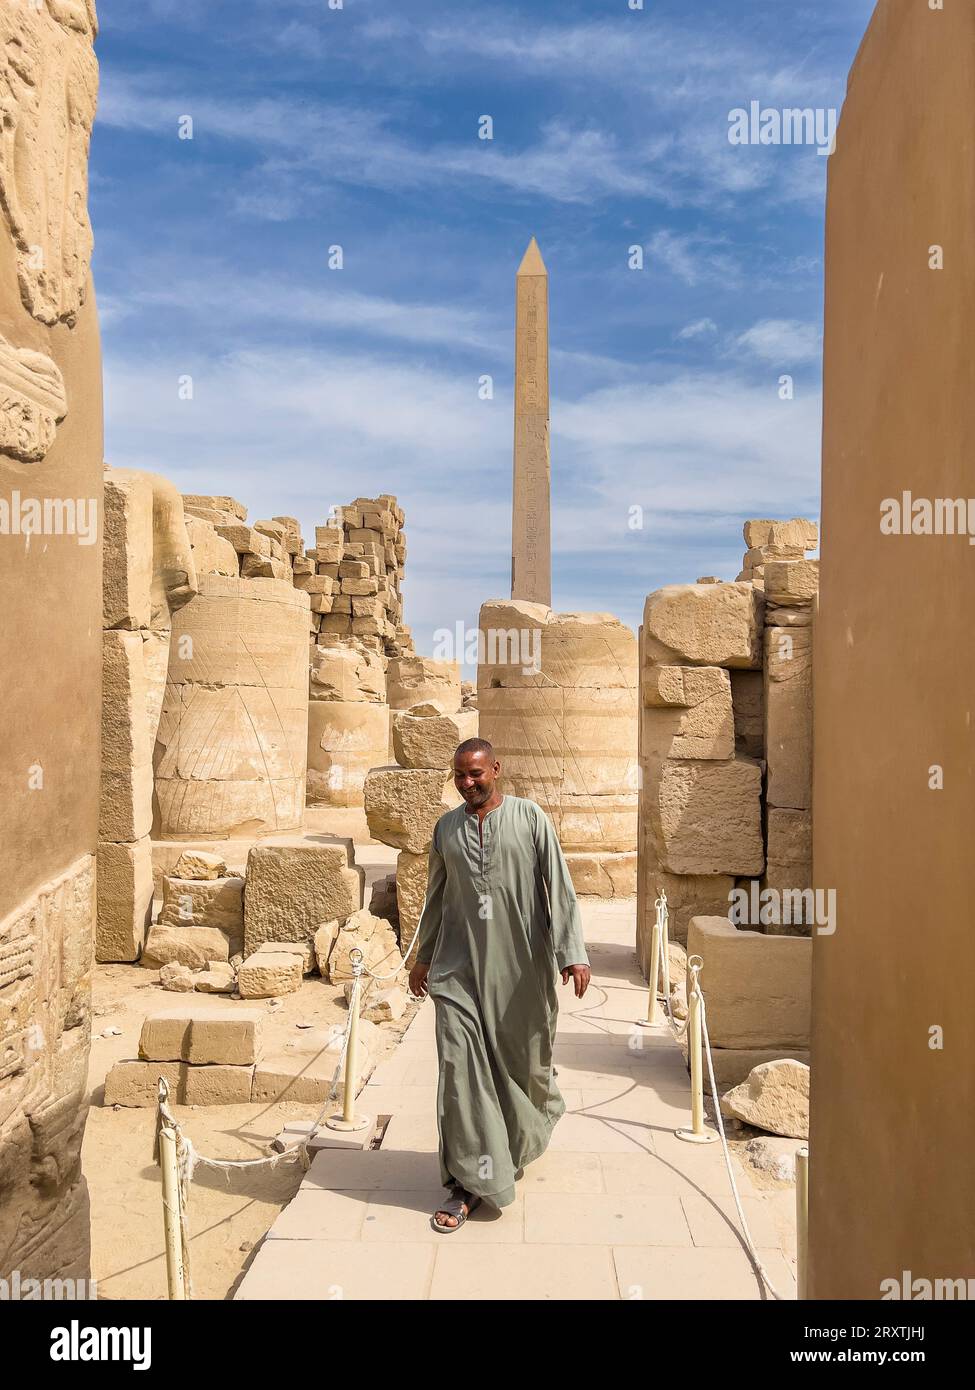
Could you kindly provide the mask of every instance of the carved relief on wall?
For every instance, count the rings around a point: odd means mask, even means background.
[[[31,350],[15,348],[0,335],[0,453],[24,463],[42,462],[53,443],[57,427],[67,414],[67,401],[63,377],[56,364],[48,356]]]
[[[93,0],[0,0],[0,206],[16,247],[21,299],[31,314],[43,324],[72,323],[85,299],[93,240],[87,209],[88,151],[97,102],[98,70],[92,44],[98,28]]]

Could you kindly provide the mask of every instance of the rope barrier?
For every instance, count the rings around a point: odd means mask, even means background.
[[[689,959],[688,964],[693,980],[693,986],[688,998],[689,1012],[682,1029],[678,1031],[673,1018],[669,990],[666,999],[667,1020],[677,1041],[681,1040],[691,1024],[690,1055],[692,1079],[692,1112],[694,1116],[692,1131],[678,1131],[679,1137],[705,1143],[703,1120],[697,1108],[704,1095],[700,1088],[700,1053],[704,1052],[717,1127],[717,1135],[722,1147],[723,1155],[743,1238],[750,1257],[758,1274],[775,1300],[781,1301],[782,1297],[774,1285],[757,1252],[743,1208],[734,1173],[715,1080],[704,993],[700,986],[699,973],[703,965],[702,957],[696,956]],[[660,924],[660,938],[665,951],[667,946],[669,911],[666,895],[664,891],[656,903]],[[650,995],[656,997],[657,978],[651,976]]]

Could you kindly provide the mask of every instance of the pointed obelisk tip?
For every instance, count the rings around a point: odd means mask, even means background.
[[[536,239],[532,237],[518,270],[517,274],[530,276],[547,275],[547,270],[541,255]]]

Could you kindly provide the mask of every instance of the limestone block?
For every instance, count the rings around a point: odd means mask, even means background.
[[[137,632],[114,630],[103,633],[102,696],[102,768],[99,831],[102,841],[135,842],[149,834],[152,826],[152,800],[153,780],[149,745],[147,705],[148,693],[145,676],[142,635]]]
[[[166,964],[175,961],[194,969],[205,969],[211,961],[228,961],[230,954],[228,938],[223,932],[215,928],[187,926],[178,927],[157,925],[149,929],[140,964],[151,969],[157,969]]]
[[[766,886],[781,890],[792,888],[803,890],[810,888],[812,881],[812,815],[807,811],[769,808],[767,817],[768,857],[766,876]]]
[[[187,993],[194,993],[196,986],[196,975],[205,972],[195,972],[187,966],[181,964],[176,960],[162,966],[159,972],[159,983],[166,992]]]
[[[790,521],[751,520],[744,523],[743,534],[746,545],[750,548],[760,547],[771,555],[782,555],[794,550],[802,553],[816,548],[819,542],[818,527],[808,520],[796,518]]]
[[[700,982],[707,1002],[709,1032],[713,1046],[728,1048],[809,1048],[812,941],[808,938],[768,935],[737,929],[725,918],[695,917],[691,922],[688,935],[688,955],[700,954],[704,961]]]
[[[460,742],[477,736],[478,724],[478,712],[460,710],[455,713],[443,713],[437,702],[423,702],[406,711],[395,714],[392,721],[393,747],[397,763],[404,767],[448,770],[452,768],[454,751]]]
[[[232,952],[240,949],[243,936],[243,901],[244,879],[232,876],[209,880],[183,879],[167,874],[163,879],[163,903],[159,921],[161,925],[175,927],[197,926],[218,929],[227,936]]]
[[[644,755],[651,759],[678,758],[720,760],[732,758],[736,750],[731,679],[727,670],[713,667],[664,667],[649,667],[645,674],[643,693],[643,739]]]
[[[563,792],[560,802],[552,816],[564,853],[607,854],[632,853],[637,843],[637,820],[638,798],[636,792],[614,796],[593,796]]]
[[[218,535],[214,526],[201,519],[188,515],[185,521],[191,545],[198,578],[207,574],[217,574],[227,576],[235,576],[239,574],[240,564],[236,550],[227,540]]]
[[[413,655],[390,658],[387,669],[387,700],[392,709],[404,710],[417,703],[433,700],[441,703],[447,713],[461,708],[459,663],[443,661]]]
[[[159,809],[159,832],[163,837],[206,838],[285,831],[299,826],[304,812],[307,747],[307,656],[308,596],[287,583],[266,579],[234,579],[212,575],[201,578],[199,595],[175,616],[169,676],[157,744],[156,790]]]
[[[281,843],[257,845],[249,852],[244,900],[245,952],[248,957],[264,942],[304,941],[313,939],[320,924],[334,920],[344,920],[361,906],[363,887],[362,873],[351,866],[351,842],[309,843],[294,840]]]
[[[184,1104],[185,1091],[184,1086],[185,1064],[177,1061],[150,1062],[132,1059],[118,1062],[111,1069],[106,1077],[104,1089],[104,1106],[114,1106],[154,1108],[158,1102],[158,1083],[161,1078],[168,1082],[170,1103]]]
[[[386,766],[372,769],[366,777],[364,787],[364,804],[370,835],[381,842],[415,854],[421,853],[429,848],[435,826],[441,815],[453,806],[461,804],[461,799],[454,788],[452,776],[445,778],[442,769],[418,769]]]
[[[301,962],[303,975],[311,974],[315,966],[315,949],[312,939],[295,942],[265,942],[248,958],[253,961],[262,954],[275,953],[285,953],[297,956]]]
[[[282,951],[261,951],[247,957],[239,968],[237,979],[238,991],[243,998],[268,998],[296,992],[301,988],[303,971],[301,958],[292,952]]]
[[[737,759],[726,762],[690,762],[666,760],[660,765],[659,779],[648,794],[649,827],[659,864],[671,873],[694,875],[732,874],[742,876],[758,875],[764,868],[764,846],[761,822],[761,767],[749,760]]]
[[[602,898],[630,897],[636,894],[638,864],[636,852],[624,853],[581,853],[569,851],[565,855],[572,883],[577,896],[594,896]]]
[[[744,1083],[725,1093],[721,1098],[721,1112],[771,1133],[796,1139],[807,1139],[809,1134],[809,1067],[802,1062],[794,1060],[776,1060],[761,1064],[752,1071]]]
[[[329,527],[316,527],[316,540],[315,555],[318,562],[323,563],[341,563],[343,556],[343,534],[341,529]]]
[[[192,978],[193,987],[196,991],[207,994],[228,994],[236,992],[236,973],[233,967],[228,963],[211,962],[208,969],[196,973]]]
[[[240,571],[242,577],[250,579],[257,578],[267,578],[282,581],[290,581],[292,577],[290,567],[287,561],[273,556],[266,557],[247,554],[242,557]]]
[[[802,559],[770,562],[765,566],[765,591],[768,600],[779,605],[790,606],[810,603],[818,592],[819,584],[819,561]]]
[[[97,855],[97,918],[95,940],[95,957],[100,962],[135,962],[141,952],[151,917],[153,885],[151,842],[148,836],[131,844],[99,843]]]
[[[812,782],[812,730],[813,708],[812,629],[767,628],[765,636],[766,662],[765,696],[766,716],[767,798],[770,806],[806,810],[811,808]]]
[[[377,1024],[402,1018],[406,1010],[408,1000],[406,991],[402,986],[396,985],[371,996],[362,1011],[362,1017]]]
[[[312,648],[310,678],[310,700],[315,701],[361,701],[385,703],[386,677],[381,657],[377,653],[346,646],[319,646]]]
[[[562,715],[559,739],[563,752],[561,799],[564,807],[569,798],[579,796],[596,803],[608,799],[626,804],[635,796],[639,784],[637,750],[638,720],[638,691],[636,685],[636,662],[632,668],[633,684],[627,687],[614,686],[565,687],[562,692]],[[625,848],[633,848],[636,838],[631,838]]]
[[[732,875],[681,875],[669,873],[659,868],[648,853],[646,865],[640,869],[646,874],[646,892],[649,909],[647,921],[640,928],[638,938],[638,954],[643,972],[647,972],[651,944],[650,933],[652,929],[656,899],[665,893],[668,903],[668,928],[669,940],[686,945],[690,920],[696,916],[727,916],[731,905],[731,895],[736,885]]]
[[[313,947],[317,969],[322,976],[327,978],[328,966],[328,958],[340,929],[340,923],[336,920],[321,925],[316,932],[313,939]]]
[[[351,952],[358,948],[363,954],[363,964],[378,975],[388,975],[400,966],[402,959],[396,937],[389,923],[364,909],[346,919],[337,934],[328,958],[328,979],[333,985],[354,978],[351,960]]]
[[[808,1049],[740,1049],[712,1047],[712,1053],[716,1087],[720,1093],[743,1083],[754,1068],[764,1063],[781,1059],[795,1060],[809,1065],[810,1055]],[[706,1073],[706,1061],[702,1058],[702,1062]]]
[[[326,575],[300,572],[296,567],[294,581],[296,587],[312,595],[324,595],[329,596],[333,594],[335,589],[335,581]]]
[[[479,695],[488,690],[528,688],[558,689],[565,683],[554,675],[550,678],[543,677],[543,644],[548,626],[553,618],[552,609],[545,605],[524,600],[490,600],[481,605],[479,619],[479,641],[477,683]],[[552,653],[563,653],[572,646],[570,629],[565,629],[561,643],[553,639]],[[583,655],[592,653],[592,641],[583,642]]]
[[[214,1064],[247,1065],[255,1062],[261,1052],[262,1013],[255,1009],[233,1009],[213,1004],[193,1003],[154,1011],[145,1017],[140,1035],[139,1054],[141,1059],[152,1061],[180,1060],[197,1064]]]
[[[648,660],[658,664],[717,666],[741,669],[759,669],[761,665],[763,620],[763,598],[748,582],[731,584],[679,585],[667,586],[649,595],[644,608],[645,649]]]
[[[405,953],[413,941],[424,907],[428,878],[429,856],[427,852],[417,854],[401,851],[397,857],[396,877],[395,881],[401,951]],[[416,945],[406,959],[410,966],[416,960]]]
[[[172,876],[177,879],[187,879],[203,881],[210,881],[227,877],[227,865],[225,859],[220,855],[197,849],[189,849],[182,852],[174,867]]]
[[[284,1053],[265,1058],[255,1069],[251,1098],[253,1103],[272,1103],[287,1102],[321,1105],[334,1093],[339,1106],[344,1100],[344,1069],[339,1066],[341,1034],[338,1034],[338,1046],[321,1047],[319,1053],[298,1052]],[[360,1047],[358,1091],[366,1084],[375,1067],[375,1060],[364,1047]],[[359,1029],[376,1026],[363,1019]]]
[[[133,631],[150,625],[153,554],[153,502],[151,485],[147,477],[128,473],[120,475],[108,468],[104,475],[103,525],[103,625],[105,629],[117,628]]]
[[[183,501],[188,506],[213,510],[235,517],[240,522],[246,522],[247,516],[247,508],[232,497],[226,496],[190,494],[183,494]]]
[[[734,719],[735,747],[737,755],[763,761],[765,754],[764,679],[763,671],[730,671]]]
[[[541,628],[541,668],[547,678],[563,688],[590,689],[588,688],[635,690],[638,682],[636,637],[632,630],[610,613],[562,613],[551,611],[548,622]]]
[[[252,555],[268,558],[271,556],[271,544],[268,538],[255,530],[243,524],[216,525],[217,535],[230,543],[240,556]]]
[[[311,700],[308,713],[308,772],[307,791],[309,803],[345,807],[362,805],[365,779],[371,769],[387,763],[388,724],[389,714],[387,705],[361,701]]]
[[[192,1106],[238,1105],[250,1103],[255,1068],[251,1066],[225,1065],[186,1066],[184,1076],[184,1104]]]
[[[378,593],[378,581],[374,576],[365,578],[344,578],[340,579],[342,593],[352,596],[359,596],[374,595]]]
[[[498,687],[482,683],[482,670],[478,667],[479,735],[491,742],[502,765],[502,786],[505,791],[534,800],[550,813],[558,810],[566,763],[566,753],[562,731],[564,716],[564,691],[557,688]]]

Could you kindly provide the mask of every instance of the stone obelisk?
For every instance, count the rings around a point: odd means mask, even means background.
[[[516,275],[515,397],[511,598],[551,605],[550,459],[548,331],[548,275],[536,241],[532,238]]]

